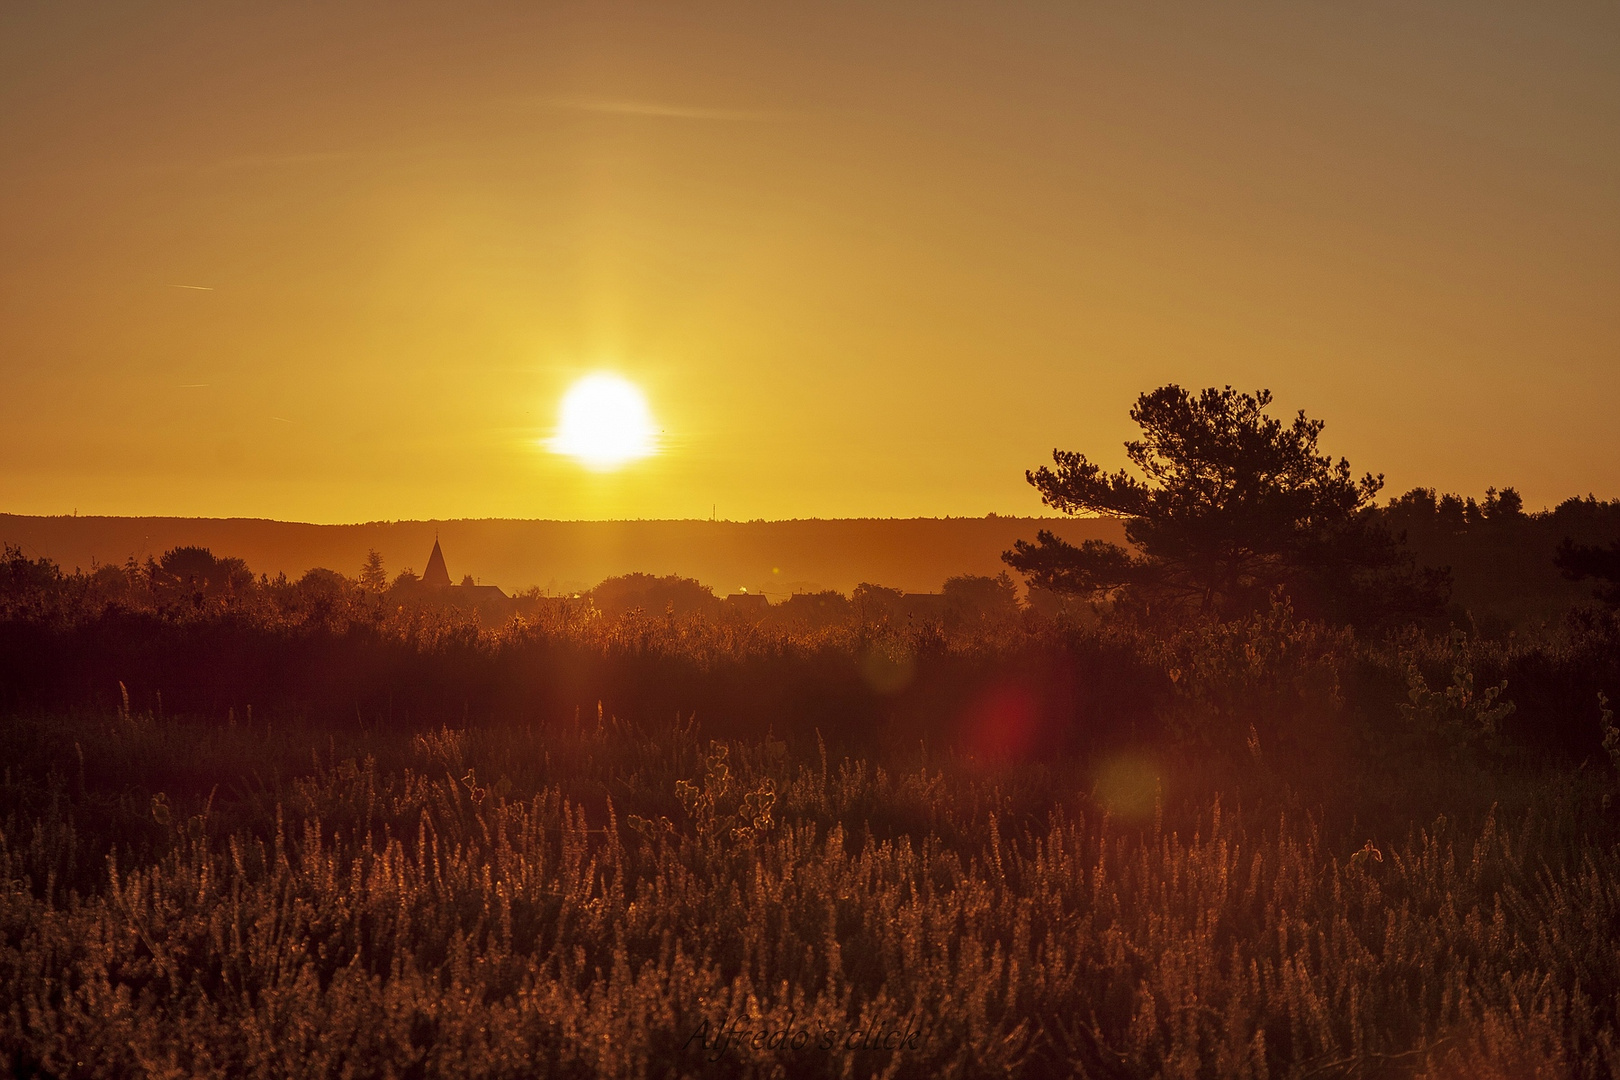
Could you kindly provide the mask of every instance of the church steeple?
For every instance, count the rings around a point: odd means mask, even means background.
[[[431,586],[451,586],[451,581],[443,555],[436,535],[434,545],[421,580],[424,585]]]

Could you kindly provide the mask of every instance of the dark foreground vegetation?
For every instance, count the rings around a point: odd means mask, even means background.
[[[1544,636],[1489,639],[1459,631],[1357,633],[1298,618],[1284,600],[1244,618],[1151,625],[1123,615],[1077,622],[1023,614],[791,627],[632,611],[615,619],[559,606],[492,628],[455,609],[385,608],[353,583],[337,604],[250,608],[220,602],[86,606],[66,592],[13,603],[1,624],[6,702],[0,728],[0,1053],[16,1075],[1515,1077],[1612,1076],[1620,1065],[1620,816],[1615,765],[1620,739],[1599,694],[1620,688],[1620,623],[1593,609]]]

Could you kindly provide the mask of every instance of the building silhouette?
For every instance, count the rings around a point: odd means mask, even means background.
[[[452,584],[437,535],[433,547],[421,580],[423,585],[438,587],[450,587]]]
[[[728,595],[722,599],[721,609],[723,613],[756,621],[767,614],[770,606],[767,597],[761,593],[749,593],[745,591]]]
[[[498,586],[477,584],[470,575],[465,576],[461,584],[453,584],[439,541],[436,536],[419,588],[452,603],[480,605],[503,605],[511,599]]]

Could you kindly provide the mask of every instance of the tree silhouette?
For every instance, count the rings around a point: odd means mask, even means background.
[[[952,628],[974,625],[989,625],[1004,624],[1018,617],[1019,611],[1016,585],[1007,573],[1003,572],[995,577],[975,575],[962,575],[946,578],[941,590],[944,601],[946,626]]]
[[[660,615],[668,612],[680,615],[696,612],[714,612],[719,603],[711,588],[696,580],[675,575],[658,576],[640,572],[607,578],[588,593],[595,607],[605,615],[616,617],[636,608],[649,615]]]
[[[380,593],[388,588],[388,580],[382,557],[376,549],[370,549],[360,572],[358,580],[362,588],[369,592]]]
[[[242,593],[252,588],[254,581],[252,573],[242,559],[233,557],[215,557],[208,548],[195,546],[179,546],[166,552],[156,561],[149,560],[147,571],[153,587],[168,600],[188,596],[195,605],[200,606],[205,597]]]
[[[1141,395],[1129,414],[1142,430],[1142,438],[1125,443],[1127,456],[1141,476],[1105,472],[1082,453],[1054,450],[1054,465],[1025,474],[1047,505],[1066,513],[1121,518],[1134,551],[1094,539],[1076,547],[1044,529],[1033,543],[1021,540],[1002,557],[1034,586],[1059,592],[1127,598],[1152,606],[1194,607],[1205,613],[1227,615],[1252,608],[1279,587],[1313,613],[1354,621],[1394,611],[1427,612],[1436,608],[1443,581],[1435,575],[1415,575],[1399,544],[1372,512],[1383,478],[1369,473],[1354,479],[1348,461],[1318,453],[1317,442],[1325,423],[1300,413],[1288,424],[1265,414],[1272,394],[1209,388],[1195,396],[1179,386],[1169,385]]]
[[[1566,536],[1554,560],[1564,576],[1572,580],[1595,579],[1594,597],[1611,606],[1620,606],[1620,539],[1606,546],[1577,544]]]

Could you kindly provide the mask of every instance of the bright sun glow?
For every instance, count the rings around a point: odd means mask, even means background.
[[[608,471],[657,452],[656,434],[651,413],[638,387],[616,375],[600,373],[583,377],[571,386],[560,403],[558,428],[548,447],[554,452],[572,457],[593,470]]]

